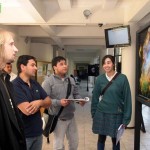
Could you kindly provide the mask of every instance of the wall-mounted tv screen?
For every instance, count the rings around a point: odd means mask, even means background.
[[[137,83],[136,89],[137,87],[136,92],[137,96],[138,96],[145,99],[150,99],[150,25],[147,25],[147,26],[143,28],[138,31],[137,30],[136,41],[136,74],[136,85]]]
[[[106,48],[122,47],[129,46],[131,43],[130,28],[130,27],[128,24],[127,26],[123,26],[112,28],[105,29],[105,34]]]

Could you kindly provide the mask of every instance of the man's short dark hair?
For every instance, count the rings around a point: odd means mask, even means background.
[[[36,62],[36,58],[34,56],[28,55],[23,55],[19,56],[19,57],[17,61],[17,67],[18,73],[19,75],[22,71],[21,68],[21,64],[22,64],[26,66],[28,63],[28,61],[32,59]]]
[[[58,57],[54,57],[52,60],[52,68],[57,65],[57,63],[63,60],[66,61],[66,59],[65,58],[61,56],[57,56]],[[54,70],[54,69],[53,68],[53,70]]]

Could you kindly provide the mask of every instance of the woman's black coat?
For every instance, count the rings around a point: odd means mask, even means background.
[[[24,134],[23,125],[22,121],[19,115],[18,109],[15,104],[13,98],[13,88],[12,84],[9,80],[9,76],[7,73],[5,80],[5,84],[3,78],[4,73],[1,70],[0,72],[0,150],[26,150],[26,143]],[[11,103],[9,99],[9,95],[10,97],[12,102],[12,105]],[[13,105],[13,109],[12,106],[10,106]]]

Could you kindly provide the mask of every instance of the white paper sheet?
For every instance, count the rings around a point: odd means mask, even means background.
[[[78,101],[83,101],[88,102],[89,101],[89,97],[85,97],[84,99],[68,99],[66,100],[76,101],[80,102]]]
[[[125,130],[125,128],[123,124],[121,124],[118,129],[117,134],[116,141],[116,145],[117,145],[121,138]]]

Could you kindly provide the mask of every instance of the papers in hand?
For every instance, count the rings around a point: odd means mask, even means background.
[[[117,131],[116,144],[117,145],[121,138],[125,130],[125,126],[122,124],[121,124],[118,129]]]
[[[66,99],[69,100],[78,102],[82,101],[87,102],[89,101],[89,97],[85,97],[84,99]]]

